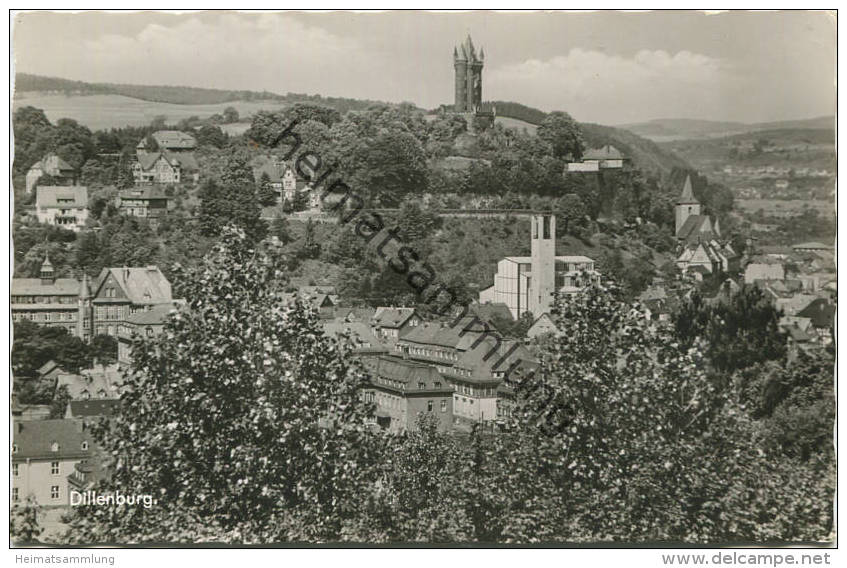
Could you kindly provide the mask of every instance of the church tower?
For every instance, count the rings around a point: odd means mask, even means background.
[[[478,56],[469,34],[467,38],[458,48],[454,48],[455,96],[454,111],[458,113],[473,113],[480,109],[482,101],[482,71],[484,64],[484,51],[481,49]]]
[[[555,239],[556,233],[555,216],[546,214],[531,216],[531,279],[529,289],[528,308],[536,318],[549,311],[553,303],[553,296],[555,289]]]
[[[678,235],[686,220],[693,215],[700,215],[700,203],[693,194],[692,186],[691,182],[690,175],[687,175],[681,195],[675,206],[675,234]]]

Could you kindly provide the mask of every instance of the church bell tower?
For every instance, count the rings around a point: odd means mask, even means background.
[[[553,304],[555,285],[555,266],[556,260],[555,241],[556,233],[555,216],[545,214],[543,215],[532,215],[531,220],[531,275],[528,304],[528,308],[536,318],[550,310]]]

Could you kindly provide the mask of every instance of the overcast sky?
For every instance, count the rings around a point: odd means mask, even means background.
[[[802,118],[835,114],[835,15],[818,12],[700,14],[691,12],[641,13],[413,13],[214,13],[168,14],[146,12],[137,14],[80,14],[24,13],[15,17],[14,50],[16,71],[94,82],[184,85],[217,88],[293,92],[392,101],[410,101],[426,108],[453,102],[452,48],[470,32],[476,46],[484,46],[483,99],[516,101],[545,110],[565,110],[581,121],[617,124],[660,118],[690,118],[752,122]]]

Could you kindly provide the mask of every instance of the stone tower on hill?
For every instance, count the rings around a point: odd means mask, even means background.
[[[478,56],[469,34],[464,43],[458,48],[454,48],[455,90],[455,99],[454,110],[459,113],[470,112],[476,112],[480,107],[482,100],[482,71],[484,64],[484,52],[481,48]]]
[[[485,128],[494,122],[495,110],[482,110],[482,71],[484,64],[484,51],[481,47],[478,54],[469,34],[464,43],[454,49],[455,91],[454,112],[463,116],[470,126],[477,128]]]

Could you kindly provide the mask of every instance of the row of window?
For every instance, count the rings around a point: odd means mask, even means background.
[[[57,452],[61,449],[59,443],[55,441],[51,443],[51,452]],[[80,447],[83,452],[89,449],[89,445],[88,441],[83,440],[81,443]],[[14,454],[18,452],[18,445],[13,443],[12,446],[12,453]],[[58,463],[57,461],[53,463]]]
[[[424,348],[413,346],[397,344],[394,350],[400,350],[407,349],[410,355],[416,355],[437,358],[452,361],[458,361],[459,355],[454,352],[441,349],[436,349]]]
[[[447,411],[447,401],[445,400],[441,400],[440,403],[440,409],[442,413],[448,412]],[[430,400],[427,403],[427,410],[428,412],[432,412],[434,407],[434,401]]]
[[[13,295],[11,298],[11,303],[16,304],[76,304],[78,300],[77,295],[56,295],[52,296],[36,295]]]
[[[12,314],[14,321],[25,319],[35,322],[52,322],[75,321],[77,316],[76,312],[16,312]]]
[[[51,499],[56,500],[60,499],[60,487],[57,485],[53,485],[50,490],[51,496],[50,494]],[[20,499],[19,494],[19,489],[16,487],[12,489],[12,502],[19,502]]]
[[[459,394],[463,394],[468,396],[485,397],[491,397],[496,396],[496,387],[477,387],[461,384],[457,384],[455,387],[455,391]]]
[[[118,320],[124,318],[124,311],[123,306],[97,306],[95,309],[95,315],[98,320]]]

